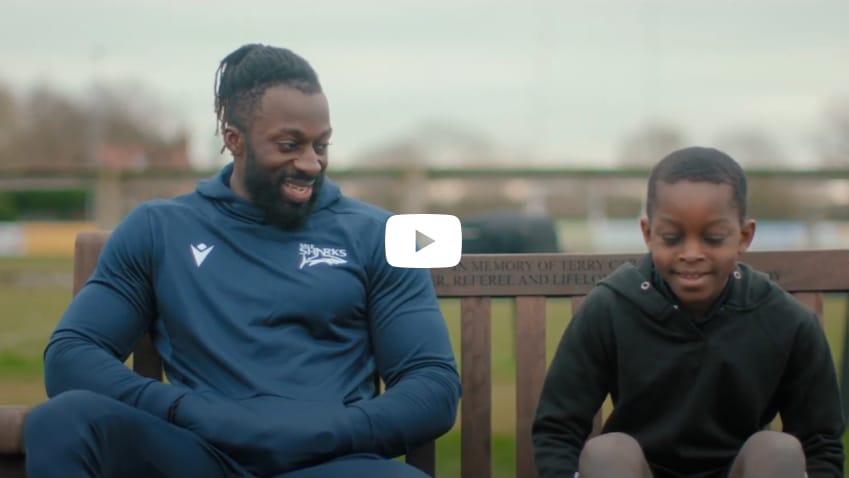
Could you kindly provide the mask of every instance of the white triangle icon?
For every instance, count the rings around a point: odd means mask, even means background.
[[[416,252],[417,252],[434,243],[435,241],[434,239],[421,232],[418,230],[416,230]]]
[[[193,257],[197,267],[200,267],[214,247],[215,246],[208,246],[203,243],[196,245],[191,245],[191,249]]]

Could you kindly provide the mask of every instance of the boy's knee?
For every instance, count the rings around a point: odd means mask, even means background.
[[[632,436],[622,433],[607,433],[595,437],[587,441],[580,455],[579,461],[581,468],[592,465],[609,463],[612,460],[635,465],[641,465],[645,461],[642,450],[639,444]]]
[[[734,477],[749,476],[760,477],[789,476],[800,477],[804,475],[805,469],[805,456],[801,443],[793,436],[785,433],[774,431],[761,431],[751,436],[744,444],[737,458],[734,462],[729,476]]]
[[[751,451],[759,454],[764,453],[769,456],[804,459],[804,450],[799,440],[794,436],[786,433],[775,431],[760,431],[751,436],[744,445],[744,449],[750,449]]]

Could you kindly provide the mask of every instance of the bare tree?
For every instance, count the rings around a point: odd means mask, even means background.
[[[137,87],[95,85],[87,98],[73,98],[63,94],[48,86],[38,85],[18,100],[8,89],[0,88],[0,168],[23,169],[62,169],[95,168],[107,165],[121,168],[143,166],[171,166],[188,167],[186,133],[163,128],[161,118],[171,118],[156,108],[154,100]]]
[[[825,112],[824,127],[817,141],[818,150],[821,162],[825,166],[849,168],[849,98],[844,98],[830,103]]]
[[[619,160],[620,166],[641,168],[650,167],[669,153],[686,145],[686,138],[683,132],[675,126],[660,122],[653,122],[640,127],[634,132],[626,137],[622,144]]]
[[[172,125],[166,125],[164,120],[171,116],[163,113],[165,108],[158,105],[154,96],[146,93],[143,86],[130,83],[124,84],[94,84],[81,102],[91,118],[101,140],[109,142],[160,142],[171,136],[168,131],[174,129]]]
[[[10,141],[14,137],[17,128],[15,99],[11,92],[6,88],[0,86],[0,165],[11,162]]]
[[[45,86],[37,86],[21,103],[15,112],[17,125],[14,135],[9,142],[9,154],[6,158],[10,166],[36,168],[65,168],[85,164],[87,157],[85,134],[91,122],[83,109],[66,97]]]
[[[481,134],[457,124],[443,121],[429,121],[418,126],[409,134],[393,141],[373,148],[357,156],[357,164],[366,167],[423,168],[436,164],[454,167],[473,166],[491,166],[495,160],[492,142]]]
[[[789,165],[789,158],[781,149],[777,141],[766,132],[755,127],[747,126],[740,126],[720,133],[712,145],[730,155],[746,169],[775,170],[785,168]],[[775,219],[802,216],[806,201],[797,199],[804,196],[804,191],[799,189],[798,184],[784,177],[772,176],[749,176],[749,192],[748,199],[750,215],[760,219]]]
[[[740,127],[720,133],[715,141],[714,146],[730,155],[747,168],[772,169],[786,167],[788,163],[788,158],[781,150],[776,141],[764,131],[751,127]]]

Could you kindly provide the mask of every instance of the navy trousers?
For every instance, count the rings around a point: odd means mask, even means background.
[[[29,478],[56,478],[111,477],[134,478],[225,478],[251,476],[229,457],[193,433],[114,399],[86,391],[69,391],[61,394],[34,408],[27,417],[24,430],[27,474]],[[352,455],[316,466],[286,473],[273,478],[353,478],[360,477],[383,478],[428,478],[425,473],[401,462],[368,455]]]

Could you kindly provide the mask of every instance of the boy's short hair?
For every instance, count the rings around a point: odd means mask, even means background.
[[[715,148],[699,147],[689,147],[674,151],[665,157],[653,167],[649,179],[646,206],[647,217],[651,219],[656,204],[657,182],[661,181],[672,184],[684,180],[698,182],[724,183],[730,185],[733,191],[735,205],[738,210],[741,222],[746,218],[747,210],[747,182],[745,174],[741,166],[727,154]]]

